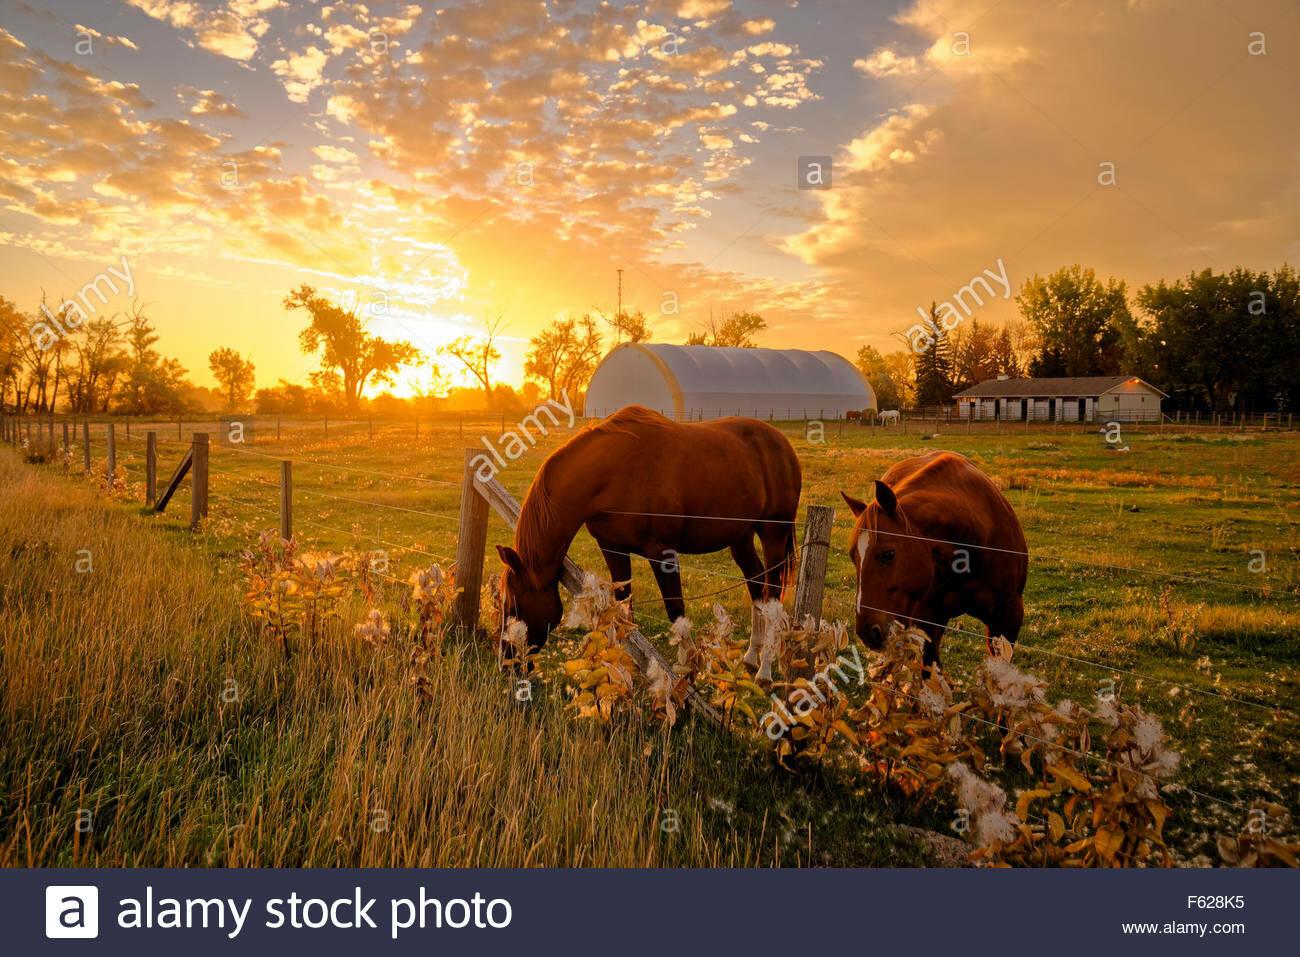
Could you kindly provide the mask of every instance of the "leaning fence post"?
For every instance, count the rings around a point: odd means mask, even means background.
[[[288,460],[281,460],[279,513],[280,523],[280,536],[283,541],[292,541],[292,462]]]
[[[191,530],[197,531],[201,522],[208,515],[209,435],[205,432],[193,432],[192,463]]]
[[[811,505],[807,507],[805,528],[794,607],[794,620],[796,625],[803,622],[806,616],[810,616],[820,625],[822,614],[824,585],[835,510],[831,506]]]
[[[145,459],[146,481],[146,506],[152,507],[156,503],[157,481],[157,431],[146,431]]]
[[[83,455],[83,459],[84,471],[88,474],[91,470],[90,427],[88,421],[83,420],[82,425]]]
[[[106,438],[107,450],[106,475],[109,488],[113,487],[115,482],[116,462],[115,424],[109,421],[106,426]]]
[[[477,490],[475,484],[476,462],[482,454],[481,449],[465,449],[465,466],[462,478],[462,490],[456,561],[456,584],[460,590],[453,611],[453,623],[462,632],[472,634],[478,625],[479,608],[488,526],[488,502]]]

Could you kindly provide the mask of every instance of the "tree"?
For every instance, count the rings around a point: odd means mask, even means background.
[[[951,350],[947,335],[938,317],[936,304],[932,303],[929,320],[930,325],[928,345],[919,351],[916,358],[917,406],[934,406],[945,405],[951,401],[953,395]]]
[[[602,349],[601,337],[594,318],[588,314],[579,320],[569,319],[556,321],[532,338],[524,367],[526,377],[542,383],[548,390],[548,397],[554,400],[565,394],[573,398],[585,390],[600,358]]]
[[[134,304],[126,322],[127,362],[124,381],[117,397],[120,410],[132,414],[180,413],[187,409],[186,393],[189,389],[186,370],[177,360],[163,357],[154,347],[159,338],[142,305]]]
[[[236,350],[228,347],[222,347],[209,354],[209,368],[224,392],[228,408],[234,410],[243,405],[247,400],[255,385],[255,368],[253,362],[243,359]]]
[[[996,339],[993,354],[993,363],[996,375],[1011,378],[1021,378],[1023,373],[1010,330],[1004,326],[1000,331]]]
[[[1209,268],[1169,284],[1164,281],[1141,288],[1135,300],[1145,317],[1129,340],[1136,340],[1139,359],[1145,357],[1155,382],[1177,399],[1180,394],[1194,405],[1215,409],[1268,410],[1293,408],[1297,399],[1295,383],[1300,376],[1300,280],[1293,268],[1285,265],[1271,274],[1238,268],[1218,275]]]
[[[686,345],[706,345],[716,347],[737,347],[752,348],[756,347],[753,337],[767,328],[766,321],[758,314],[747,312],[737,312],[729,315],[720,323],[711,315],[703,331],[690,334]]]
[[[442,347],[440,353],[456,360],[472,375],[482,388],[488,408],[492,408],[494,394],[491,381],[492,369],[501,358],[501,354],[495,343],[504,324],[502,317],[498,316],[495,320],[485,320],[483,334],[476,336],[462,336]]]
[[[623,342],[636,343],[647,341],[651,338],[647,320],[642,311],[638,309],[633,314],[626,311],[617,312],[605,321],[613,328],[615,345]]]
[[[1075,265],[1061,269],[1044,278],[1036,275],[1024,283],[1016,300],[1021,313],[1039,340],[1039,352],[1031,363],[1030,372],[1036,376],[1081,376],[1112,375],[1121,373],[1121,325],[1129,320],[1125,282],[1112,279],[1103,284],[1092,269]]]
[[[359,301],[346,309],[316,293],[313,287],[303,284],[283,299],[283,307],[290,312],[301,308],[310,316],[310,324],[300,332],[300,346],[305,355],[321,352],[321,371],[338,373],[343,397],[349,411],[356,411],[367,384],[391,384],[395,373],[400,366],[417,361],[422,354],[406,340],[389,341],[367,332],[366,322],[359,313]]]
[[[69,364],[68,381],[68,403],[71,411],[85,413],[102,410],[111,397],[111,384],[129,365],[129,359],[123,349],[124,341],[120,324],[112,317],[99,317],[84,323],[70,336],[74,362]]]
[[[875,395],[878,409],[898,409],[904,405],[904,388],[895,379],[896,373],[888,359],[874,347],[865,345],[859,348],[856,358],[856,365],[868,381]]]
[[[959,391],[989,379],[994,379],[1000,372],[998,357],[998,338],[992,327],[980,323],[977,318],[972,317],[967,325],[959,331],[952,342],[953,358],[953,382],[955,389]]]

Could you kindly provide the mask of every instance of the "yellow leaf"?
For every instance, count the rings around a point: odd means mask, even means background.
[[[1054,841],[1060,841],[1065,832],[1065,823],[1061,816],[1055,812],[1049,812],[1048,819],[1050,832]]]
[[[1082,775],[1069,767],[1061,765],[1048,765],[1046,769],[1050,775],[1060,779],[1076,790],[1086,792],[1091,790],[1091,783]]]
[[[1123,834],[1119,831],[1107,828],[1100,828],[1094,837],[1094,845],[1101,859],[1109,863],[1114,862],[1115,857],[1123,843]]]
[[[850,726],[844,720],[837,720],[832,723],[832,728],[838,732],[855,745],[859,744],[856,734]]]
[[[1029,816],[1029,808],[1033,801],[1036,799],[1050,796],[1050,792],[1044,789],[1032,789],[1021,794],[1017,801],[1016,810],[1017,816],[1023,821],[1027,821]]]

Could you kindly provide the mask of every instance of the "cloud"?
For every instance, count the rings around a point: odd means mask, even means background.
[[[873,77],[903,76],[916,73],[919,67],[917,58],[910,56],[901,56],[890,48],[881,48],[869,56],[855,60],[853,64],[854,68]]]
[[[909,323],[916,306],[943,297],[1002,256],[1015,282],[1078,261],[1137,284],[1209,266],[1273,267],[1300,254],[1300,204],[1296,204],[1300,128],[1279,121],[1296,89],[1296,78],[1281,57],[1247,55],[1248,35],[1233,13],[1194,17],[1172,0],[1096,5],[1085,14],[1068,0],[1003,0],[970,25],[965,53],[953,31],[970,20],[958,0],[921,0],[899,16],[900,32],[854,64],[897,106],[859,125],[836,152],[832,190],[809,194],[812,212],[805,227],[786,237],[781,246],[832,282],[844,302],[872,320],[861,332],[880,337]],[[1296,36],[1294,24],[1259,13],[1271,40]],[[1099,182],[1103,163],[1115,163],[1116,185]],[[923,49],[924,66],[899,50]],[[1012,305],[989,318],[1011,318]]]
[[[178,99],[190,102],[189,114],[195,116],[217,116],[225,118],[243,118],[246,114],[226,95],[213,90],[199,90],[192,87],[182,87],[177,90]]]
[[[324,69],[329,56],[319,48],[311,46],[299,53],[292,53],[287,58],[274,61],[271,65],[272,71],[282,79],[287,94],[290,100],[301,103],[307,101],[311,92],[322,84]]]
[[[257,51],[259,40],[269,30],[269,21],[262,15],[282,5],[282,0],[230,0],[216,4],[202,4],[192,0],[124,0],[147,15],[192,36],[194,44],[207,51],[239,61],[249,61]]]
[[[73,28],[76,34],[104,40],[107,44],[121,46],[134,51],[139,51],[138,47],[130,38],[110,34],[106,35],[95,29],[77,23]]]

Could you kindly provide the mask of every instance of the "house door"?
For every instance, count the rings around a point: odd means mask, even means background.
[[[1087,398],[1080,398],[1078,401],[1078,421],[1082,422],[1087,421]]]
[[[1057,402],[1056,398],[1049,398],[1049,412],[1048,419],[1053,422],[1057,420]]]

